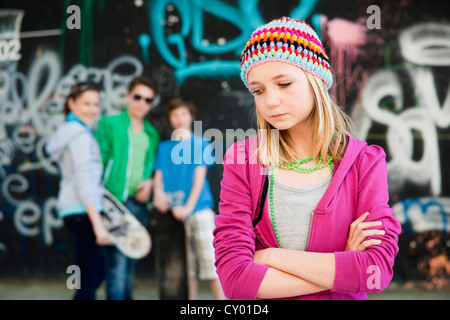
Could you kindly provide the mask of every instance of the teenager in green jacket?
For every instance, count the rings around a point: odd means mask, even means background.
[[[95,134],[99,144],[103,163],[105,188],[121,201],[140,221],[144,226],[148,226],[148,212],[146,208],[146,204],[150,198],[152,186],[152,175],[155,156],[160,137],[159,133],[146,117],[152,106],[153,101],[157,92],[153,83],[147,78],[141,76],[134,79],[130,84],[126,94],[127,106],[119,115],[105,116],[99,121],[98,128]],[[105,247],[106,269],[106,287],[107,299],[116,300],[132,299],[135,260],[127,257],[113,246]]]

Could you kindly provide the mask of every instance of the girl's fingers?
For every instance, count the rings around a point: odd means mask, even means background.
[[[354,233],[360,234],[365,230],[369,228],[374,227],[381,226],[383,222],[379,221],[372,221],[370,222],[362,222],[358,224],[352,226],[350,231],[352,235]]]
[[[362,222],[357,226],[361,229],[366,229],[371,227],[380,226],[382,225],[382,221],[371,221],[369,222]]]
[[[369,240],[363,241],[361,245],[363,249],[361,250],[363,251],[368,247],[373,245],[377,245],[381,244],[382,241],[377,239],[371,239]]]
[[[368,215],[369,213],[369,212],[366,212],[359,217],[353,222],[355,224],[362,223]]]
[[[383,230],[375,229],[371,229],[369,230],[363,230],[362,233],[364,237],[374,236],[379,235],[384,235],[385,233],[385,231]]]
[[[375,228],[382,225],[382,221],[369,221],[365,222],[365,220],[369,214],[369,212],[365,212],[352,223],[350,227],[349,237],[347,246],[352,252],[352,242],[356,247],[355,251],[364,251],[368,247],[374,245],[379,245],[382,241],[378,239],[373,239],[365,240],[369,237],[376,236],[381,236],[385,234],[386,231]]]
[[[366,239],[369,237],[376,236],[380,236],[385,234],[385,231],[383,230],[366,230],[359,234],[358,238],[356,243],[360,243],[360,245],[366,246],[365,243],[368,244],[367,246],[381,243],[381,240],[377,239],[373,239],[365,240]]]

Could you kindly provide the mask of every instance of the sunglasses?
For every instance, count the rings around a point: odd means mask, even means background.
[[[154,98],[145,98],[140,95],[136,94],[134,94],[133,97],[134,101],[139,101],[143,99],[144,99],[146,103],[150,105],[154,100]]]

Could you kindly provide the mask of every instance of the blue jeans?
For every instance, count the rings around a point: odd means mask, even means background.
[[[75,263],[80,269],[80,289],[77,289],[73,298],[75,300],[96,300],[96,291],[104,279],[105,271],[103,247],[96,244],[91,222],[86,214],[77,214],[69,216],[63,218],[66,227],[71,233],[73,237],[76,251]]]
[[[114,246],[105,246],[104,250],[105,254],[106,270],[106,298],[109,300],[132,300],[132,295],[136,260],[128,257],[123,254]],[[148,216],[148,212],[144,204],[142,204],[133,199],[128,199],[124,204],[136,217],[146,228],[149,220]]]

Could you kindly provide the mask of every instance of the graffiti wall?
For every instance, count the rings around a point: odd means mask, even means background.
[[[26,277],[65,273],[72,260],[73,249],[70,237],[55,213],[59,179],[57,167],[48,158],[43,147],[49,137],[63,120],[61,113],[65,96],[76,81],[90,79],[101,83],[101,114],[115,114],[124,106],[124,95],[129,79],[143,73],[156,82],[160,94],[149,118],[165,138],[170,138],[170,128],[164,110],[165,103],[172,97],[181,94],[191,98],[198,107],[197,120],[201,121],[203,131],[218,128],[226,138],[232,128],[236,134],[231,139],[245,137],[246,130],[254,127],[253,100],[239,78],[239,55],[254,28],[274,18],[288,16],[305,20],[317,30],[330,57],[336,84],[331,91],[339,103],[350,114],[356,125],[355,136],[384,148],[387,158],[391,206],[403,227],[394,278],[400,282],[421,281],[431,288],[450,287],[450,163],[450,49],[450,8],[446,1],[402,0],[398,1],[308,0],[276,1],[248,0],[71,0],[47,1],[3,0],[0,6],[0,277],[13,276]],[[221,167],[215,165],[209,174],[214,195],[218,202]],[[144,260],[139,267],[141,276],[148,276],[150,260]]]

